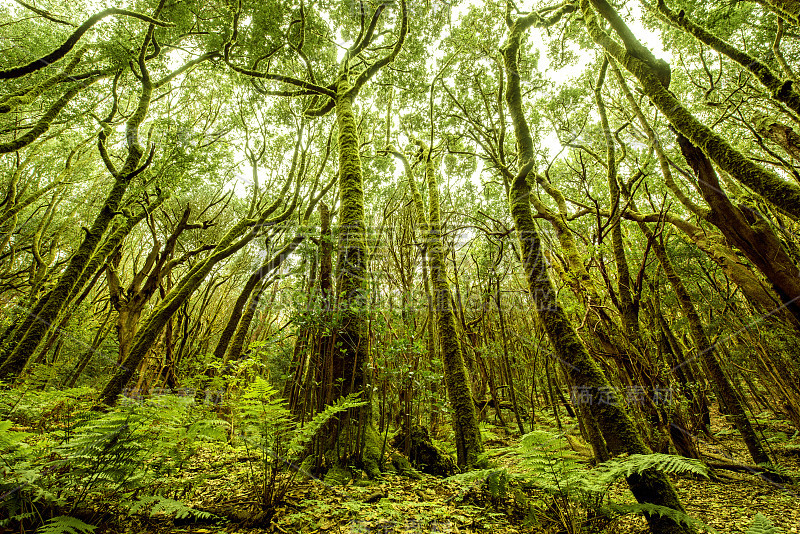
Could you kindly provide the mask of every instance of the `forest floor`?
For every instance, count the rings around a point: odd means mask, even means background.
[[[242,481],[248,477],[249,461],[235,455],[221,457],[218,451],[209,450],[196,457],[197,463],[187,469],[207,473],[203,483],[183,498],[186,503],[205,510],[236,509],[244,521],[239,523],[176,524],[151,518],[140,518],[113,532],[121,534],[147,533],[244,534],[267,533],[347,534],[364,533],[468,533],[489,532],[493,534],[579,532],[564,526],[570,521],[577,523],[587,519],[586,507],[527,490],[523,492],[510,483],[499,496],[488,491],[486,477],[471,481],[422,475],[417,479],[389,472],[379,480],[356,480],[337,485],[320,480],[296,480],[277,509],[271,525],[265,529],[257,519],[248,526],[246,518],[258,508],[251,494],[246,493]],[[746,533],[759,512],[787,534],[800,532],[800,487],[771,483],[748,471],[714,470],[711,479],[671,477],[689,514],[722,533]],[[798,438],[789,425],[783,422],[760,420],[762,430],[774,456],[785,470],[796,477],[800,474],[800,446],[786,444]],[[734,430],[716,417],[712,420],[713,440],[701,443],[701,452],[729,459],[730,463],[749,464],[746,450]],[[508,453],[518,440],[499,436],[502,431],[492,427],[493,439],[486,440],[489,455],[496,468],[513,461]],[[642,516],[622,516],[614,519],[601,531],[627,534],[648,532]],[[621,479],[611,487],[604,499],[617,503],[633,503],[633,497]],[[588,468],[588,459],[567,451],[569,458]]]

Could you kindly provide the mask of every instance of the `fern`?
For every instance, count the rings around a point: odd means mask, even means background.
[[[53,462],[53,467],[66,469],[68,476],[66,481],[80,497],[85,497],[88,492],[105,489],[115,491],[122,488],[134,486],[145,474],[143,468],[147,451],[144,445],[148,441],[143,430],[144,422],[142,416],[133,412],[111,412],[91,421],[76,429],[71,440],[54,449],[61,458]]]
[[[752,523],[747,532],[747,534],[782,534],[783,530],[773,525],[771,521],[760,513],[757,513],[754,517]]]
[[[300,454],[310,442],[330,419],[336,415],[349,409],[364,406],[368,402],[359,400],[357,393],[339,399],[332,405],[327,406],[323,411],[319,413],[308,423],[302,428],[297,431],[290,442],[288,448],[293,454]]]
[[[643,455],[634,455],[617,457],[598,465],[594,471],[602,482],[609,484],[620,478],[642,473],[649,470],[654,470],[670,474],[679,474],[690,473],[708,479],[708,469],[701,461],[680,456],[657,453]]]
[[[509,477],[506,469],[498,469],[493,471],[492,471],[487,475],[485,483],[487,491],[488,491],[492,499],[496,501],[504,499],[508,492]]]
[[[191,507],[178,500],[171,499],[155,495],[141,498],[132,505],[129,510],[132,513],[138,513],[149,508],[151,517],[157,516],[162,514],[177,519],[186,519],[211,520],[218,519],[218,516],[206,511],[198,510]]]
[[[551,496],[539,512],[546,520],[559,522],[568,532],[574,525],[588,525],[599,520],[610,521],[616,516],[627,514],[657,515],[671,518],[675,522],[692,527],[699,527],[714,531],[701,522],[680,511],[647,503],[627,505],[607,502],[610,486],[620,478],[642,473],[651,470],[676,474],[688,473],[704,477],[708,476],[708,469],[702,462],[678,456],[662,454],[636,455],[617,457],[590,470],[571,456],[570,446],[564,435],[540,430],[524,435],[518,447],[503,450],[500,454],[509,454],[518,460],[507,469],[491,469],[469,472],[449,477],[455,481],[473,481],[481,478],[484,490],[496,501],[505,497],[509,483],[546,492]]]
[[[50,519],[36,531],[36,534],[92,534],[97,527],[86,523],[76,518],[69,516],[58,516]]]
[[[647,503],[627,504],[609,503],[601,508],[601,511],[606,511],[611,512],[617,515],[638,514],[649,516],[655,516],[666,517],[679,524],[685,525],[690,528],[697,528],[714,534],[718,534],[716,530],[697,519],[690,516],[683,512],[668,507]]]

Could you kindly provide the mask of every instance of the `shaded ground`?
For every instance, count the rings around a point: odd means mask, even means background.
[[[238,523],[179,525],[156,519],[141,519],[113,532],[126,533],[229,533],[252,534],[265,532],[298,533],[478,533],[509,534],[527,532],[559,532],[570,515],[579,520],[585,513],[562,502],[553,501],[543,492],[535,490],[521,491],[512,484],[502,496],[492,496],[484,479],[468,482],[422,475],[417,480],[389,472],[380,481],[355,480],[340,485],[334,480],[298,480],[276,511],[272,525],[266,529],[258,525],[258,503],[242,484],[249,468],[248,459],[234,456],[218,457],[206,451],[187,469],[208,473],[205,481],[191,490],[183,499],[197,508],[213,511],[234,510],[241,519],[256,518],[255,524],[247,528]],[[754,473],[717,470],[711,480],[672,477],[689,514],[723,533],[745,533],[759,511],[787,533],[797,533],[800,526],[800,488],[766,482]],[[781,465],[789,472],[800,473],[800,452],[790,443],[798,438],[788,425],[778,422],[762,424],[764,434]],[[746,451],[734,432],[716,417],[713,422],[715,439],[701,444],[703,452],[730,458],[732,462],[748,464]],[[643,518],[627,516],[609,523],[606,532],[633,533],[648,532]],[[634,502],[622,481],[613,486],[609,495],[616,502]],[[507,454],[494,454],[494,463],[500,466],[515,461]],[[490,450],[513,444],[512,439],[489,440]],[[571,460],[585,461],[580,454],[569,454]]]

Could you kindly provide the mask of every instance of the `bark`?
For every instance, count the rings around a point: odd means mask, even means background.
[[[580,0],[580,7],[587,30],[592,39],[617,61],[636,77],[645,93],[678,132],[684,135],[698,147],[715,163],[742,183],[796,219],[800,218],[800,187],[785,180],[749,159],[726,140],[692,115],[680,101],[663,84],[653,66],[635,56],[603,30],[595,12],[590,5],[590,0]]]
[[[69,53],[88,30],[101,20],[112,15],[122,15],[134,18],[150,23],[151,27],[155,25],[163,27],[173,26],[172,23],[161,21],[154,17],[119,8],[108,8],[90,17],[73,32],[58,48],[42,57],[26,65],[0,71],[0,79],[13,79],[27,75],[58,61]]]
[[[798,268],[766,220],[755,210],[743,204],[737,207],[730,200],[721,188],[716,172],[706,155],[683,136],[679,134],[678,141],[684,156],[697,177],[702,195],[713,209],[708,218],[725,236],[729,241],[738,247],[772,284],[784,305],[794,316],[800,326],[800,278]]]
[[[124,194],[132,178],[143,169],[138,167],[144,152],[138,141],[138,130],[147,113],[152,93],[152,85],[142,62],[142,88],[136,109],[125,125],[128,144],[128,154],[123,166],[119,172],[114,173],[114,182],[102,207],[90,229],[85,230],[84,238],[55,287],[37,303],[33,312],[12,336],[13,342],[2,355],[6,358],[0,369],[0,379],[7,379],[15,377],[23,370],[29,356],[33,354],[62,309],[69,301],[75,287],[108,227],[114,218]],[[105,139],[105,133],[101,132],[99,144],[101,148]],[[148,35],[152,35],[152,28]]]
[[[438,331],[440,347],[445,371],[445,380],[449,399],[454,411],[453,419],[457,453],[457,463],[461,469],[469,468],[478,464],[483,447],[461,347],[456,326],[456,319],[447,277],[441,234],[440,208],[433,160],[430,149],[422,147],[425,154],[425,172],[428,189],[429,213],[426,244]]]
[[[367,255],[366,232],[364,215],[363,178],[360,154],[360,144],[353,107],[354,94],[345,74],[338,80],[335,103],[339,151],[339,238],[337,256],[336,289],[336,310],[341,318],[334,334],[335,340],[331,357],[330,391],[332,400],[354,393],[361,393],[365,400],[370,399],[366,386],[366,365],[369,352],[369,343],[367,313],[368,300]],[[339,461],[349,458],[369,462],[368,471],[372,474],[378,471],[376,458],[371,458],[364,454],[367,450],[366,436],[371,426],[371,405],[351,410],[339,419],[337,428],[330,433],[326,448],[339,450]]]
[[[745,412],[741,401],[732,385],[725,374],[718,360],[714,346],[708,338],[691,296],[686,289],[682,281],[675,272],[663,245],[654,241],[653,249],[666,276],[676,294],[681,308],[689,323],[690,333],[694,342],[697,355],[703,363],[708,373],[715,391],[725,411],[730,414],[750,453],[756,463],[771,463],[761,441],[755,432]],[[642,222],[642,229],[649,238],[653,238],[652,231]],[[678,363],[679,366],[689,365],[687,361]]]
[[[683,9],[676,13],[671,10],[663,0],[658,0],[658,11],[669,22],[721,54],[725,55],[752,73],[770,93],[774,99],[784,104],[796,113],[800,113],[800,96],[794,88],[792,80],[784,80],[770,69],[766,64],[727,42],[688,18]]]
[[[650,452],[635,429],[635,425],[623,408],[605,376],[579,340],[571,323],[557,300],[555,290],[549,277],[539,235],[531,213],[530,202],[531,188],[526,179],[534,166],[532,137],[523,112],[519,70],[517,59],[522,33],[542,18],[529,16],[512,21],[508,13],[509,36],[501,49],[507,81],[505,97],[514,128],[520,169],[509,186],[509,207],[517,229],[521,255],[530,293],[540,321],[574,386],[590,392],[591,402],[587,407],[597,422],[611,454],[646,454]],[[637,501],[656,504],[684,511],[677,494],[666,476],[656,471],[648,471],[641,474],[628,477],[627,481]],[[647,516],[652,531],[658,534],[689,532],[686,528],[667,518]],[[601,402],[600,392],[608,393]]]
[[[772,120],[765,115],[754,114],[755,129],[759,134],[771,140],[785,150],[785,152],[800,163],[800,135],[792,128],[776,120]]]
[[[267,219],[281,204],[291,182],[290,176],[282,192],[278,194],[278,198],[270,207],[266,208],[258,219],[246,219],[233,226],[216,246],[209,256],[195,265],[170,291],[148,317],[145,323],[135,335],[129,355],[107,384],[101,394],[99,401],[108,406],[113,406],[152,346],[157,340],[166,323],[200,286],[217,263],[237,252],[252,240],[264,228],[284,221],[294,212],[298,199],[300,180],[297,181],[293,198],[290,205],[280,214],[271,219]]]

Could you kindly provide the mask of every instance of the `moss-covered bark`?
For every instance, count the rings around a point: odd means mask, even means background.
[[[74,55],[72,59],[63,70],[59,73],[46,79],[39,83],[10,95],[4,97],[0,97],[0,114],[10,112],[21,106],[29,105],[33,102],[42,94],[57,84],[65,81],[72,72],[79,62],[86,49],[82,48]]]
[[[604,140],[606,147],[606,177],[609,189],[611,211],[609,223],[611,227],[612,246],[617,272],[617,282],[618,304],[628,336],[633,340],[639,341],[638,307],[633,298],[632,284],[623,240],[621,220],[620,188],[618,183],[616,153],[602,92],[608,66],[608,61],[605,57],[602,62],[594,90],[597,109],[600,116]]]
[[[0,143],[0,154],[12,152],[19,150],[32,143],[49,129],[55,119],[58,115],[80,91],[91,85],[105,76],[95,76],[86,80],[74,83],[59,99],[55,101],[45,113],[36,123],[36,124],[22,135],[11,141],[4,143]]]
[[[237,252],[251,241],[264,227],[285,221],[294,211],[298,200],[300,180],[297,181],[292,202],[282,213],[268,220],[268,216],[280,205],[291,181],[290,176],[278,199],[256,219],[246,219],[239,222],[226,233],[207,258],[199,262],[176,284],[147,318],[144,324],[136,334],[132,343],[131,351],[100,394],[100,402],[109,406],[113,406],[135,372],[139,365],[155,342],[171,317],[188,299],[201,284],[217,263]]]
[[[452,410],[457,450],[457,463],[462,469],[474,466],[478,463],[483,447],[466,369],[464,364],[461,346],[456,327],[456,321],[446,271],[441,235],[440,209],[438,195],[438,185],[436,180],[433,160],[430,149],[423,147],[426,179],[428,189],[429,211],[426,245],[437,323],[437,327],[445,374],[445,381]]]
[[[797,161],[800,161],[800,135],[791,127],[767,116],[762,114],[754,114],[754,125],[757,132],[764,137],[769,139],[785,150],[785,152]]]
[[[695,343],[695,349],[705,366],[718,397],[726,412],[730,413],[736,427],[742,436],[752,457],[757,464],[770,463],[769,458],[760,440],[754,430],[744,410],[742,403],[719,363],[714,346],[708,338],[699,315],[691,297],[680,278],[675,272],[666,251],[662,245],[654,240],[653,249],[666,276],[676,294],[682,310],[688,321],[690,333]],[[652,233],[645,223],[641,223],[642,229],[648,237],[652,238]],[[677,364],[683,366],[687,362],[680,362]]]
[[[83,240],[53,289],[38,302],[31,315],[25,322],[28,326],[20,325],[13,336],[13,343],[7,346],[3,354],[5,360],[0,368],[0,379],[8,379],[19,374],[46,334],[73,293],[75,287],[107,229],[117,213],[120,203],[131,180],[142,169],[138,168],[144,152],[138,140],[138,130],[148,111],[152,94],[152,84],[142,60],[140,66],[142,72],[141,91],[136,109],[126,123],[126,135],[128,146],[128,153],[122,168],[114,174],[114,182],[101,209],[90,228],[86,230]],[[105,141],[105,133],[101,133],[99,146]],[[152,28],[148,35],[152,37]]]
[[[622,406],[619,399],[604,375],[579,340],[571,323],[557,300],[555,290],[549,277],[540,239],[530,209],[531,187],[526,180],[533,167],[533,143],[522,106],[519,69],[517,59],[522,33],[538,20],[529,16],[514,21],[508,14],[509,36],[501,49],[507,80],[505,97],[516,135],[519,170],[509,187],[509,206],[518,234],[522,261],[531,295],[540,321],[574,386],[590,393],[588,408],[597,422],[611,454],[645,454],[650,452],[635,429],[635,425]],[[654,470],[627,479],[630,488],[637,500],[669,507],[680,511],[684,510],[674,489],[665,475]],[[686,528],[667,518],[647,516],[651,529],[655,533],[688,533]]]
[[[797,275],[798,269],[796,264],[768,223],[760,213],[744,204],[736,207],[721,188],[716,172],[705,154],[694,146],[684,137],[679,135],[678,141],[685,158],[697,176],[699,188],[703,196],[712,208],[708,220],[718,228],[729,241],[742,251],[745,255],[766,277],[772,284],[783,304],[794,316],[800,326],[800,279]]]
[[[341,322],[336,333],[336,343],[332,356],[332,399],[362,391],[365,398],[369,397],[365,387],[365,368],[369,352],[369,338],[367,330],[368,297],[367,278],[367,250],[364,211],[363,178],[360,154],[360,146],[353,106],[354,95],[346,75],[342,75],[337,83],[335,108],[338,131],[339,159],[339,238],[337,256],[336,287],[337,298],[336,307]],[[365,439],[367,430],[371,425],[371,405],[366,405],[340,417],[338,430],[331,435],[329,443],[331,447],[338,441],[339,457],[344,458],[353,457],[363,460],[362,453],[368,453]]]
[[[58,48],[42,57],[22,66],[0,71],[0,79],[12,79],[22,77],[52,64],[66,56],[75,46],[86,32],[101,20],[112,15],[121,15],[135,18],[150,23],[152,27],[156,25],[163,27],[173,26],[174,24],[157,19],[158,13],[153,17],[128,10],[111,7],[91,16],[72,33]]]
[[[800,114],[800,95],[795,89],[791,80],[783,80],[764,63],[729,43],[687,17],[683,9],[676,13],[671,10],[663,0],[658,0],[658,10],[670,23],[688,33],[721,54],[725,55],[752,73],[764,86],[777,101],[781,102],[794,111]],[[789,2],[780,2],[785,6]]]
[[[580,0],[580,7],[589,36],[617,61],[636,77],[645,93],[677,131],[689,139],[720,167],[767,200],[796,218],[800,218],[800,187],[783,179],[774,173],[760,166],[737,150],[721,136],[697,119],[664,85],[652,65],[635,56],[603,30],[596,14],[590,4],[590,0]]]

